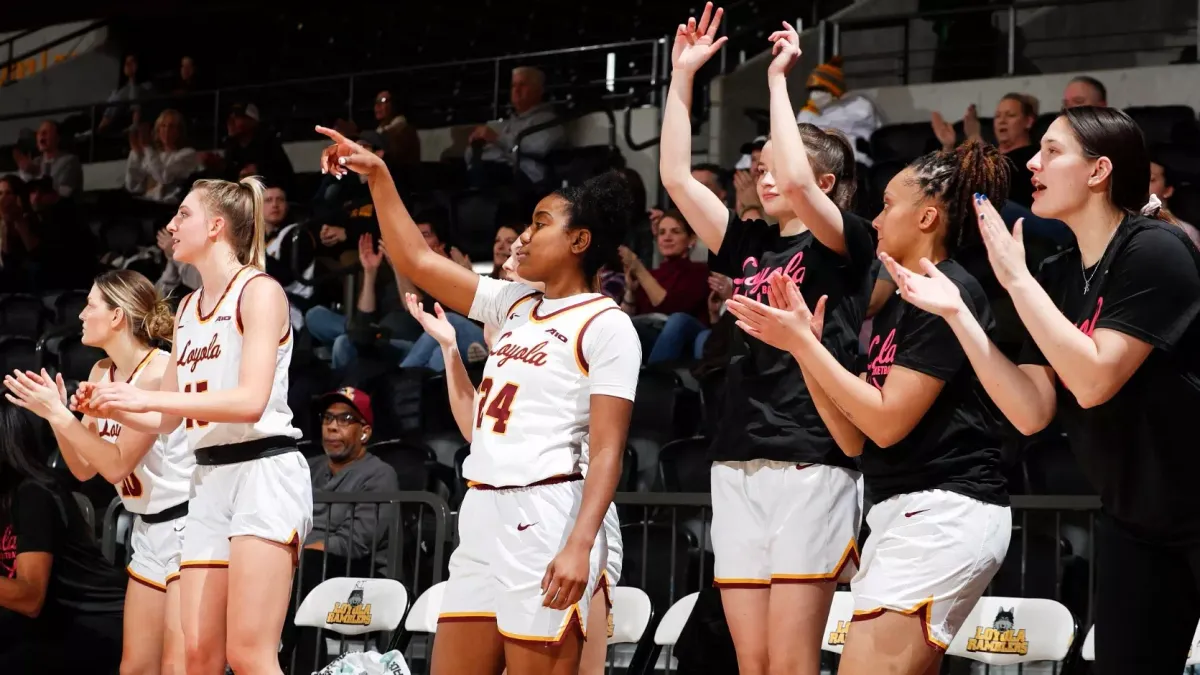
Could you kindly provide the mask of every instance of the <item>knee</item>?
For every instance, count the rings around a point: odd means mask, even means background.
[[[774,671],[770,670],[768,656],[765,651],[761,652],[757,652],[744,654],[740,653],[737,654],[737,660],[740,675],[774,675]]]
[[[224,666],[224,651],[219,642],[194,638],[190,638],[185,642],[184,651],[184,662],[183,667],[176,670],[186,670],[186,672],[202,673],[221,672]]]
[[[356,349],[348,336],[343,334],[336,337],[333,342],[332,349],[332,368],[339,369],[346,367],[356,359],[357,355]]]
[[[231,633],[227,639],[226,648],[226,660],[234,673],[251,675],[262,672],[271,672],[270,668],[278,666],[278,646],[272,649],[259,643],[263,641],[256,636],[235,634]]]
[[[128,656],[124,656],[121,661],[119,669],[120,675],[152,675],[155,671],[148,663],[140,662],[133,659]]]

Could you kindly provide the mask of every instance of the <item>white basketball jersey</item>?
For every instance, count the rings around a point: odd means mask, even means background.
[[[540,311],[541,294],[526,296],[512,306],[488,357],[483,379],[475,397],[473,438],[470,452],[464,464],[463,473],[469,481],[499,487],[529,485],[548,478],[582,472],[587,452],[590,418],[590,383],[581,341],[589,324],[604,311],[621,311],[609,297],[589,293],[569,298],[562,308],[552,312]]]
[[[247,283],[258,276],[271,277],[248,265],[236,273],[209,314],[202,314],[203,289],[190,294],[181,302],[175,340],[177,377],[180,392],[197,392],[228,390],[238,386],[242,356],[242,312],[254,309],[241,306],[242,293]],[[269,437],[284,436],[299,439],[302,433],[291,425],[292,413],[287,403],[288,375],[293,343],[290,325],[286,335],[280,340],[275,359],[273,384],[263,416],[255,423],[212,423],[201,420],[185,419],[183,425],[191,451],[207,447],[240,443]]]
[[[187,442],[181,426],[167,434],[159,434],[154,443],[132,473],[119,485],[115,486],[126,509],[132,513],[144,515],[156,514],[187,501],[189,497],[192,472],[195,465],[194,457],[187,447]],[[103,439],[115,444],[122,428],[120,424],[111,419],[95,418],[97,434]],[[135,385],[147,366],[160,355],[171,356],[160,350],[151,350],[130,375],[126,382]],[[104,375],[100,381],[113,381],[115,374],[115,364]]]

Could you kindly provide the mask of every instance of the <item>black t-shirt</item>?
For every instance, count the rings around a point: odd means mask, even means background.
[[[1064,315],[1089,336],[1098,328],[1114,330],[1147,343],[1153,348],[1146,360],[1114,396],[1105,403],[1084,409],[1056,376],[1057,414],[1086,475],[1100,494],[1104,510],[1115,519],[1149,537],[1200,539],[1200,502],[1195,497],[1196,477],[1200,475],[1200,454],[1195,449],[1194,418],[1200,408],[1200,321],[1200,278],[1195,253],[1184,234],[1168,224],[1138,216],[1125,218],[1100,262],[1084,271],[1076,246],[1045,261],[1038,279]],[[1037,345],[1029,340],[1022,351],[1020,363],[1049,365]],[[1084,276],[1091,277],[1090,292],[1084,293]]]
[[[719,251],[709,257],[710,270],[733,278],[734,292],[767,303],[767,278],[777,269],[795,279],[805,300],[812,309],[823,294],[828,296],[823,341],[844,365],[851,365],[857,352],[857,339],[867,301],[858,295],[869,295],[871,289],[870,266],[875,254],[870,223],[853,213],[842,213],[847,255],[843,256],[819,243],[811,232],[782,237],[779,227],[760,221],[741,221],[732,212]],[[793,355],[760,342],[739,330],[734,337],[733,359],[729,367],[725,403],[710,452],[715,461],[746,461],[754,459],[817,463],[853,467],[855,462],[839,450],[818,414]]]
[[[1000,415],[979,382],[948,322],[893,295],[874,318],[868,346],[867,381],[881,390],[892,367],[898,366],[939,379],[945,383],[932,405],[908,435],[890,447],[880,448],[867,438],[861,459],[865,485],[876,504],[895,495],[937,489],[950,491],[993,504],[1009,505],[1006,485],[1001,470]],[[938,269],[956,284],[967,308],[987,332],[995,327],[987,297],[979,283],[958,262],[947,260],[937,264]]]
[[[126,583],[125,575],[104,558],[92,533],[72,495],[63,488],[46,486],[27,480],[18,487],[11,504],[11,515],[7,520],[0,516],[0,577],[16,578],[15,563],[17,556],[24,553],[41,552],[53,554],[51,576],[41,617],[48,621],[68,621],[71,616],[82,614],[120,614],[123,608]]]

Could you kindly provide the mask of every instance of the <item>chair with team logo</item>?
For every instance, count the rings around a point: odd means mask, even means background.
[[[392,634],[399,627],[408,606],[408,592],[399,581],[388,578],[337,577],[325,580],[308,593],[297,610],[294,621],[296,626],[314,628],[339,634],[341,638],[325,638],[329,655],[338,655],[349,652],[361,652],[372,648],[382,652],[389,651],[395,636],[385,635],[382,640],[372,639],[372,634]]]
[[[839,591],[834,594],[821,646],[822,650],[836,654],[841,655],[845,644],[847,631],[853,617],[854,601],[851,593],[847,591]]]
[[[1036,661],[1061,662],[1068,656],[1075,638],[1077,623],[1069,609],[1054,600],[1034,598],[982,597],[971,612],[947,650],[947,654],[991,665],[1005,666]]]

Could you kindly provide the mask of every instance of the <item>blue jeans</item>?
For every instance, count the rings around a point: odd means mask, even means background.
[[[324,306],[314,306],[305,313],[305,324],[313,338],[319,343],[325,345],[331,345],[332,357],[331,367],[335,370],[343,369],[357,358],[357,349],[346,334],[346,317]],[[410,343],[399,341],[392,341],[393,345],[402,349]]]
[[[415,341],[400,365],[404,368],[413,367],[423,367],[438,371],[445,371],[445,365],[444,358],[440,346],[436,340],[427,334],[423,334]],[[471,345],[476,342],[482,347],[484,343],[483,333],[482,329],[462,315],[446,311],[446,318],[456,331],[456,339],[460,356],[465,362]]]
[[[651,364],[670,361],[678,361],[687,357],[699,359],[704,345],[711,331],[692,315],[681,313],[674,313],[669,316],[651,351],[647,363]]]

